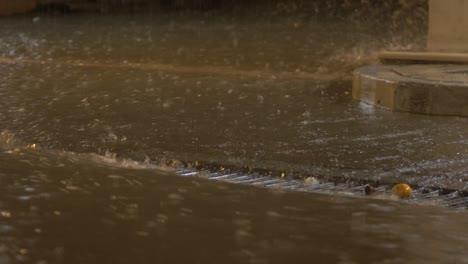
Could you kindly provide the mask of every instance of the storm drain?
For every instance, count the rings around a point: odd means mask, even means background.
[[[308,177],[304,179],[296,179],[289,177],[278,177],[256,173],[245,173],[225,171],[199,170],[192,168],[175,171],[179,176],[204,178],[209,180],[226,182],[236,184],[250,185],[265,188],[306,192],[313,193],[319,193],[336,194],[354,196],[366,196],[385,199],[397,199],[403,202],[413,203],[428,204],[453,208],[458,209],[468,209],[468,193],[462,191],[422,187],[418,188],[414,188],[410,196],[406,198],[398,199],[392,192],[392,188],[394,184],[376,184],[369,183],[363,184],[357,181],[340,182],[340,179],[319,179],[312,177]]]

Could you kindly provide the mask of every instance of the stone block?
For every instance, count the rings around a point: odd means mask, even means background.
[[[468,116],[468,65],[371,65],[356,70],[353,77],[353,97],[357,100],[383,108],[394,111],[417,113],[421,114],[442,115]]]

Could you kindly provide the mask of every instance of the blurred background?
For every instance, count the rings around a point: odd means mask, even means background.
[[[5,15],[32,12],[53,13],[86,12],[106,13],[111,12],[148,12],[152,13],[182,11],[220,11],[233,14],[250,12],[259,15],[272,15],[301,14],[305,17],[332,17],[351,18],[364,21],[378,18],[389,19],[396,25],[412,25],[422,23],[427,19],[427,0],[384,0],[380,1],[364,0],[316,0],[312,1],[300,0],[258,0],[254,1],[240,0],[24,0],[18,1],[0,0],[0,14]]]

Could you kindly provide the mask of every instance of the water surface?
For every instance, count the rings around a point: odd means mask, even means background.
[[[288,171],[301,171],[312,175],[350,177],[461,189],[467,189],[468,122],[465,118],[427,116],[388,112],[351,100],[351,70],[362,64],[376,61],[375,54],[381,47],[400,46],[382,25],[379,35],[373,26],[335,21],[306,20],[270,18],[235,20],[198,16],[177,17],[129,16],[77,16],[59,17],[25,17],[3,18],[0,27],[0,187],[0,263],[223,263],[273,263],[296,262],[343,263],[468,263],[465,213],[427,205],[409,205],[396,201],[274,191],[174,176],[174,169],[161,165],[167,160],[198,161]]]

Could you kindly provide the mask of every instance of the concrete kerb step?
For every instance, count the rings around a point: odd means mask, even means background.
[[[435,115],[463,116],[468,117],[468,65],[450,64],[417,64],[413,65],[372,65],[363,67],[356,70],[353,75],[353,98],[362,102],[368,104],[393,111]]]

